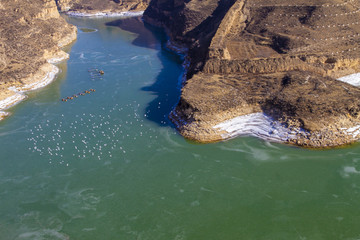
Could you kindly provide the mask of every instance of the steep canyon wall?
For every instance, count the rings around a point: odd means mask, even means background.
[[[61,50],[62,47],[70,43],[76,39],[76,28],[65,21],[60,15],[57,9],[55,2],[51,0],[2,0],[0,7],[0,105],[1,109],[8,107],[25,97],[21,92],[40,86],[36,83],[47,80],[59,70],[51,63],[67,58],[68,54]]]
[[[358,132],[349,133],[348,129],[357,129],[360,123],[359,114],[359,88],[334,79],[360,71],[360,54],[359,50],[360,28],[360,6],[358,1],[352,0],[341,1],[335,0],[309,1],[261,0],[208,1],[192,0],[153,0],[145,13],[144,19],[150,23],[160,25],[166,28],[174,44],[187,46],[190,65],[187,79],[178,105],[171,115],[181,134],[196,141],[205,142],[220,140],[230,136],[225,132],[214,127],[221,122],[252,113],[263,112],[273,120],[294,133],[292,137],[284,140],[290,143],[310,147],[329,147],[355,142],[359,137]]]

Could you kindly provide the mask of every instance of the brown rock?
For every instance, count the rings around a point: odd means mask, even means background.
[[[161,0],[153,0],[145,13],[144,19],[150,23],[160,25],[166,28],[173,42],[188,47],[188,57],[190,64],[186,82],[178,105],[170,116],[184,136],[201,142],[219,138],[220,133],[213,131],[213,126],[225,120],[250,113],[263,111],[284,125],[298,133],[295,139],[289,139],[290,143],[310,147],[328,147],[351,143],[359,138],[348,133],[346,129],[360,124],[359,113],[360,107],[359,88],[334,80],[339,77],[360,71],[360,56],[358,40],[360,36],[360,22],[353,21],[360,16],[358,1],[351,0],[340,2],[334,0],[320,1],[251,0],[216,1],[212,0],[203,1],[197,0],[187,1]]]
[[[0,101],[11,95],[7,89],[11,86],[22,86],[25,80],[36,78],[36,76],[46,74],[43,69],[49,69],[51,65],[46,60],[67,55],[59,48],[73,41],[76,37],[76,28],[67,23],[59,14],[55,2],[51,0],[37,0],[31,1],[31,4],[27,1],[2,0],[0,10]]]

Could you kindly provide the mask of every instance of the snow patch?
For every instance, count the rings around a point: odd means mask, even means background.
[[[354,86],[359,87],[360,87],[360,73],[357,73],[349,75],[336,79],[343,82],[345,82]]]
[[[248,135],[258,137],[267,140],[277,142],[282,142],[286,141],[290,139],[295,139],[297,133],[285,127],[278,122],[271,119],[270,117],[263,113],[253,113],[251,114],[245,115],[234,118],[223,122],[214,126],[215,129],[227,132],[221,136],[225,139],[228,138],[232,138],[243,135]]]

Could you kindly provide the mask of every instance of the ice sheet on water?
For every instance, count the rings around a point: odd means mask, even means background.
[[[355,175],[360,174],[360,171],[355,168],[357,167],[351,166],[344,166],[340,173],[343,177],[347,178],[351,176],[351,175]]]
[[[19,235],[16,239],[17,240],[43,240],[47,239],[58,240],[68,240],[69,238],[70,237],[65,234],[52,229],[38,229],[40,230],[26,232]]]

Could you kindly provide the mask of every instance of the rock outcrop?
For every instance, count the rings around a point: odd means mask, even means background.
[[[335,0],[308,1],[298,0],[289,2],[285,0],[189,0],[153,0],[144,14],[144,19],[149,23],[165,27],[174,45],[179,45],[188,48],[189,69],[179,103],[170,116],[183,136],[193,140],[203,142],[217,141],[231,136],[223,129],[217,128],[218,124],[240,116],[261,112],[293,134],[282,140],[297,145],[309,147],[331,147],[351,143],[359,139],[360,119],[359,88],[335,79],[343,76],[360,72],[360,50],[359,46],[360,32],[360,5],[358,1],[352,0],[339,1]],[[273,130],[269,129],[268,135],[272,134]]]
[[[69,24],[60,16],[55,3],[53,0],[2,0],[0,4],[0,110],[12,105],[25,97],[21,92],[33,89],[44,85],[55,75],[58,70],[52,63],[67,58],[68,54],[61,50],[62,47],[70,43],[76,39],[76,27]],[[2,112],[2,116],[6,113]]]
[[[107,13],[121,12],[132,11],[144,11],[148,5],[149,0],[90,0],[92,1],[84,0],[56,0],[59,10],[63,12],[70,11],[84,13],[96,13],[100,12]]]
[[[129,11],[142,11],[147,7],[149,0],[143,0],[38,0],[2,0],[0,3],[0,120],[9,113],[1,111],[17,103],[26,97],[23,93],[46,85],[53,79],[58,71],[58,68],[52,64],[67,58],[68,54],[61,50],[62,47],[70,43],[76,39],[76,27],[69,24],[60,16],[59,11],[72,11],[80,13],[94,14],[101,13],[119,13]]]

